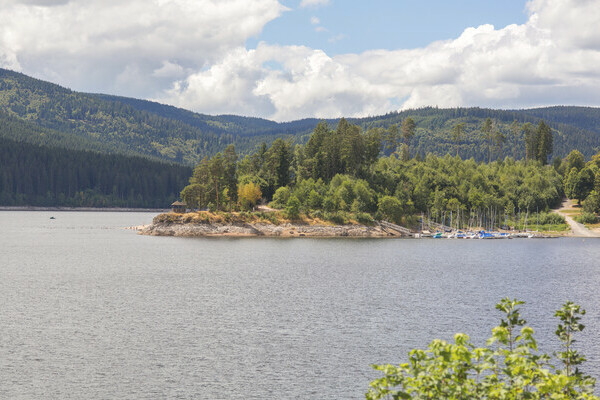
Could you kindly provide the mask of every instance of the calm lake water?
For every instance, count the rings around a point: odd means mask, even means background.
[[[450,339],[455,332],[465,332],[481,345],[501,316],[493,307],[505,295],[527,301],[522,312],[535,329],[541,348],[549,352],[556,345],[554,312],[566,299],[580,303],[588,312],[584,319],[586,327],[578,346],[588,357],[586,372],[600,377],[600,241],[591,239],[518,240],[490,241],[341,239],[213,239],[140,236],[122,227],[150,223],[153,213],[43,212],[0,212],[0,398],[59,398],[63,399],[148,398],[248,399],[363,399],[370,380],[378,376],[369,364],[405,361],[410,348],[422,347],[435,338]]]

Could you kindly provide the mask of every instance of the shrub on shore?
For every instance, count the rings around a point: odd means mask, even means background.
[[[584,224],[594,224],[598,223],[598,218],[595,214],[587,212],[584,212],[579,215],[575,216],[574,219],[578,222]]]

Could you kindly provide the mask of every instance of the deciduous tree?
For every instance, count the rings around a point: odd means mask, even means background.
[[[259,186],[252,182],[240,185],[238,191],[238,200],[242,208],[248,210],[252,209],[258,202],[261,198],[262,194]]]
[[[403,214],[403,207],[401,202],[396,198],[392,196],[384,196],[379,200],[378,207],[379,211],[384,218],[395,223],[401,223],[402,218]]]

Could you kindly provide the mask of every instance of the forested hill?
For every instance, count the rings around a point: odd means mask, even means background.
[[[424,155],[430,152],[439,155],[452,154],[455,143],[451,134],[452,128],[459,123],[464,123],[464,131],[461,147],[463,158],[474,158],[479,161],[487,159],[487,142],[484,134],[481,130],[484,121],[488,118],[492,119],[496,128],[503,134],[505,141],[499,151],[504,155],[509,155],[518,159],[525,158],[525,134],[520,128],[515,136],[510,128],[515,120],[520,125],[528,122],[534,125],[545,119],[553,129],[554,137],[554,151],[552,156],[565,157],[572,149],[578,149],[588,158],[600,150],[600,125],[595,125],[594,130],[590,129],[596,119],[600,122],[600,108],[568,107],[545,108],[526,110],[496,110],[480,108],[465,108],[443,109],[427,107],[419,109],[391,113],[381,116],[348,120],[365,128],[372,127],[387,127],[393,124],[400,125],[405,118],[410,117],[416,122],[416,133],[411,146],[417,153]],[[582,122],[576,123],[577,115],[583,117]],[[573,116],[569,119],[569,110],[573,110]],[[558,112],[551,118],[555,108]]]
[[[88,148],[103,152],[139,155],[191,165],[197,163],[202,157],[216,153],[232,142],[242,153],[252,151],[257,143],[272,141],[274,136],[285,136],[285,129],[279,129],[279,124],[264,119],[229,116],[212,117],[152,102],[105,95],[80,93],[12,71],[0,69],[0,136],[15,140],[79,150],[81,144]],[[306,131],[310,131],[308,124],[301,124]],[[10,125],[10,133],[5,127]]]
[[[239,154],[248,154],[264,141],[268,144],[280,137],[304,144],[319,120],[313,119],[279,123],[264,119],[228,115],[210,116],[148,101],[108,95],[80,93],[12,71],[0,69],[0,137],[37,144],[78,150],[89,149],[104,153],[117,153],[141,156],[195,166],[204,156],[214,155],[233,142]],[[422,155],[430,152],[440,155],[454,152],[454,144],[450,132],[457,123],[465,123],[461,154],[465,158],[486,159],[487,146],[485,136],[480,130],[484,120],[489,117],[506,137],[499,154],[524,157],[524,136],[522,132],[513,135],[509,126],[516,120],[520,124],[527,122],[535,124],[541,119],[548,121],[554,131],[554,156],[564,157],[571,149],[579,149],[587,158],[600,149],[600,109],[583,107],[555,107],[526,110],[496,110],[475,108],[439,109],[432,107],[391,113],[386,115],[348,120],[366,129],[373,127],[386,128],[411,116],[417,124],[415,137],[410,141],[413,151]],[[329,119],[328,123],[334,127],[339,120]]]
[[[597,133],[600,133],[600,108],[567,106],[555,106],[553,107],[537,108],[533,109],[525,110],[520,111],[535,117],[541,118],[549,122],[558,123],[569,125]]]

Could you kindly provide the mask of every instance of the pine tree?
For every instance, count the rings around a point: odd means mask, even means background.
[[[453,139],[456,143],[456,156],[459,157],[459,153],[460,141],[464,127],[465,123],[458,123],[453,127],[452,132],[452,137]]]
[[[514,120],[511,125],[510,128],[511,135],[514,142],[514,150],[513,157],[516,161],[517,157],[517,152],[518,136],[521,130],[521,128],[517,120]]]
[[[487,141],[488,145],[488,163],[491,162],[491,146],[493,127],[493,123],[491,119],[487,118],[484,122],[481,129],[482,132]]]
[[[410,140],[415,134],[416,125],[414,121],[411,117],[407,117],[402,123],[401,129],[404,140],[407,147],[407,155],[409,159],[410,157]]]
[[[548,159],[549,155],[553,153],[553,137],[551,129],[543,120],[539,122],[536,133],[537,145],[537,160],[541,161],[543,165],[547,164]]]

